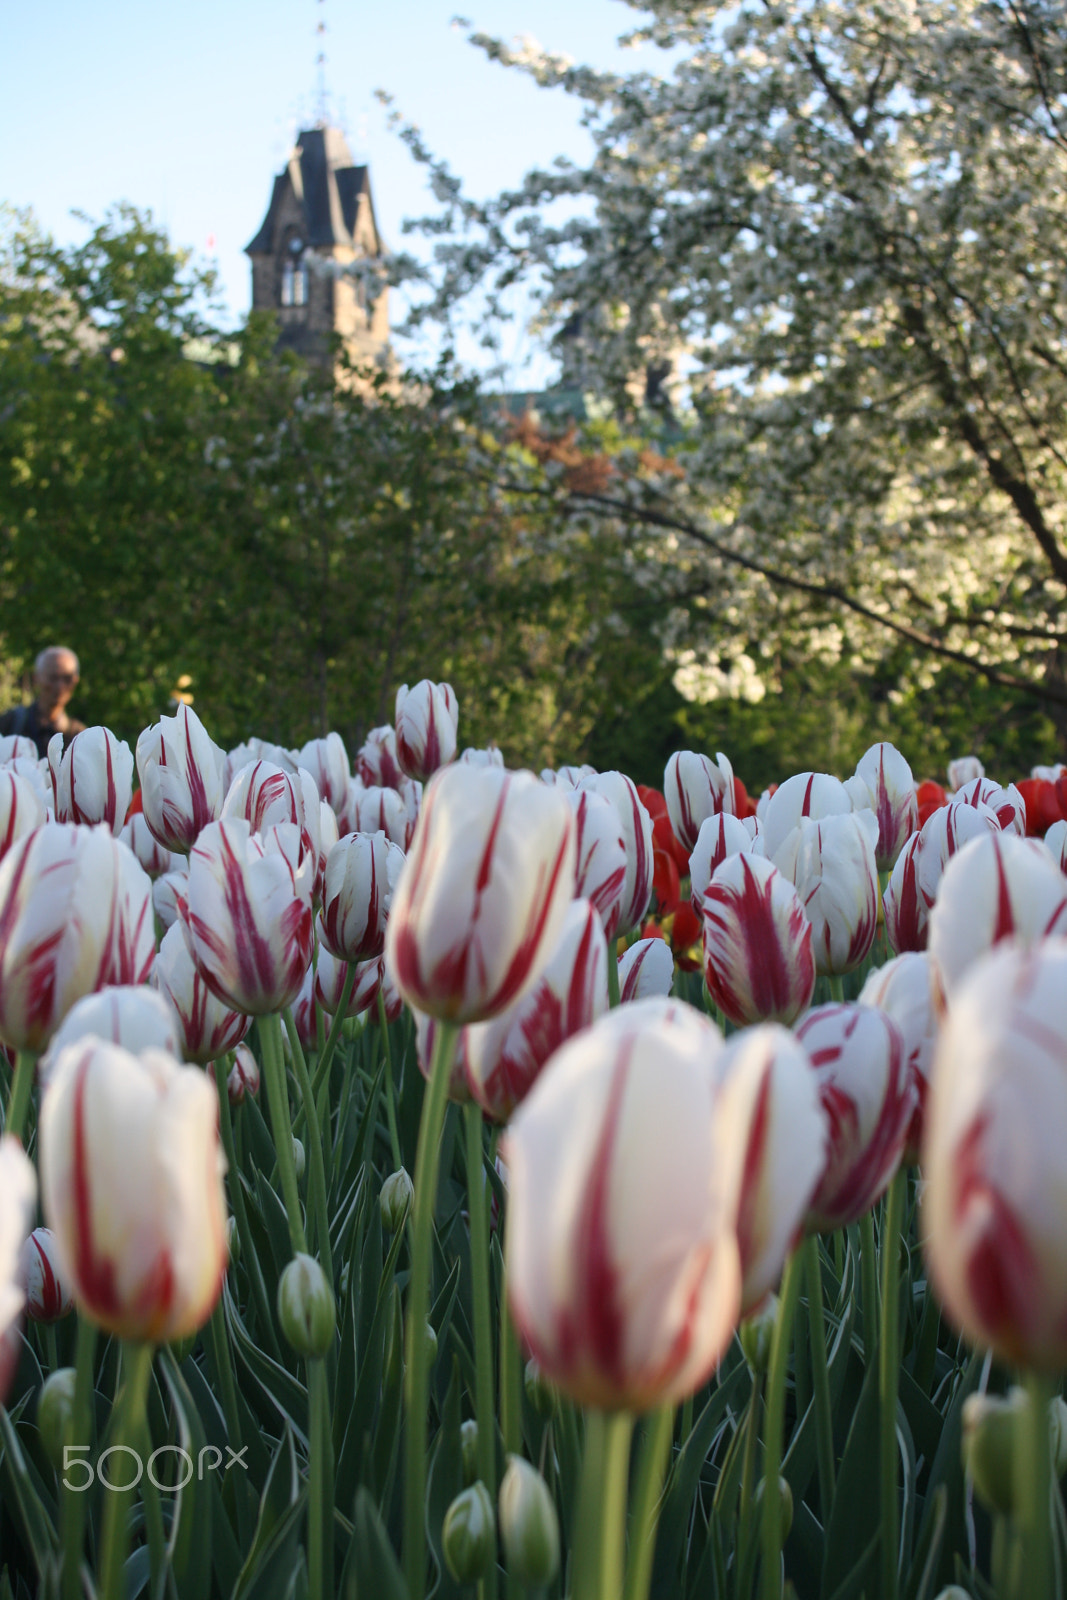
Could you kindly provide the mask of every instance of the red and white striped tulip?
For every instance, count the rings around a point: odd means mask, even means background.
[[[150,879],[156,879],[171,870],[185,868],[185,859],[160,844],[151,832],[141,812],[135,812],[123,826],[120,837],[134,855]]]
[[[31,1320],[46,1324],[54,1323],[69,1314],[74,1305],[73,1294],[60,1265],[54,1234],[47,1227],[34,1228],[24,1243],[20,1256],[20,1271],[26,1294],[26,1312]]]
[[[548,1380],[582,1405],[638,1411],[679,1400],[705,1382],[730,1341],[740,1309],[741,1265],[735,1228],[736,1198],[723,1184],[716,1065],[722,1037],[703,1017],[679,1002],[649,1001],[612,1011],[557,1052],[513,1118],[504,1153],[510,1177],[506,1243],[508,1297],[518,1331]]]
[[[36,763],[38,759],[36,744],[33,740],[23,735],[0,735],[0,766],[4,766],[17,759],[28,759]]]
[[[495,744],[487,748],[468,747],[463,750],[459,758],[461,763],[482,767],[493,766],[502,768],[505,764],[502,751]]]
[[[599,915],[589,900],[572,900],[558,943],[535,986],[511,1008],[490,1021],[468,1025],[464,1043],[469,1090],[485,1114],[498,1122],[506,1122],[527,1094],[550,1056],[567,1041],[608,1009],[607,950]]]
[[[190,1061],[206,1064],[219,1058],[242,1041],[250,1028],[250,1017],[219,998],[209,987],[194,958],[188,930],[180,919],[170,927],[162,940],[153,970],[153,981],[177,1018],[181,1037],[172,1053]],[[118,1041],[131,1050],[134,1044],[124,1038]]]
[[[187,903],[188,885],[188,867],[186,865],[166,872],[152,883],[152,901],[154,913],[165,932],[182,916],[182,907]]]
[[[13,1134],[0,1135],[0,1404],[4,1402],[16,1366],[21,1344],[17,1323],[25,1301],[25,1289],[20,1257],[23,1245],[32,1227],[37,1193],[37,1180],[33,1164]]]
[[[41,761],[34,755],[32,759],[28,757],[16,757],[3,764],[1,770],[14,775],[28,784],[33,791],[47,818],[54,819],[55,803],[55,795],[47,760]]]
[[[395,733],[398,762],[404,774],[413,779],[425,781],[439,769],[454,761],[457,747],[458,703],[452,687],[446,683],[438,684],[424,678],[411,689],[405,684],[397,692],[395,707]]]
[[[939,1041],[929,1098],[921,1165],[925,1181],[922,1216],[926,1255],[932,1282],[949,1317],[972,1341],[991,1347],[1006,1362],[1058,1372],[1067,1364],[1067,1186],[1062,1130],[1067,1124],[1067,941],[1051,940],[1028,949],[1009,944],[998,946],[973,967],[954,997]]]
[[[602,794],[613,804],[622,827],[622,835],[626,852],[626,875],[621,896],[619,917],[616,933],[622,937],[641,925],[648,908],[652,894],[654,870],[653,826],[651,817],[638,796],[636,787],[628,777],[616,770],[584,777],[578,788]]]
[[[183,703],[173,718],[166,717],[143,731],[137,742],[136,761],[143,797],[144,816],[151,832],[166,848],[187,854],[203,828],[220,816],[224,796],[223,777],[225,755],[212,741],[195,713]]]
[[[340,1006],[346,973],[347,963],[334,957],[325,946],[320,944],[314,987],[316,1001],[329,1016],[334,1016]],[[375,1005],[382,982],[384,958],[380,956],[355,963],[355,975],[345,1015],[349,1017],[360,1015]]]
[[[902,1035],[907,1059],[915,1081],[917,1102],[907,1140],[904,1158],[907,1164],[918,1162],[931,1069],[946,1003],[943,979],[936,960],[926,952],[906,952],[872,970],[858,996],[858,1004],[877,1007],[895,1022]]]
[[[234,1050],[234,1061],[227,1078],[227,1096],[231,1105],[240,1105],[248,1098],[255,1098],[259,1093],[261,1082],[260,1067],[247,1043],[238,1043]]]
[[[828,1137],[827,1124],[808,1054],[789,1031],[776,1024],[764,1024],[733,1035],[715,1062],[722,1086],[716,1122],[729,1135],[722,1141],[722,1159],[730,1175],[727,1186],[737,1195],[736,1225],[743,1277],[741,1316],[746,1318],[777,1285],[786,1260],[803,1231],[809,1205],[825,1168]]]
[[[702,824],[709,818],[724,813],[733,816],[736,812],[733,773],[730,761],[720,752],[717,756],[717,764],[707,756],[693,751],[676,751],[670,756],[665,769],[663,790],[672,829],[676,837],[686,850],[691,851],[695,848]]]
[[[145,984],[107,987],[84,997],[73,1006],[52,1038],[48,1051],[39,1064],[39,1073],[42,1084],[47,1084],[55,1060],[64,1048],[90,1035],[119,1045],[135,1054],[149,1048],[159,1048],[176,1055],[180,1052],[179,1020],[167,998]]]
[[[865,1005],[833,1004],[813,1008],[797,1027],[795,1036],[809,1054],[829,1128],[827,1163],[808,1212],[807,1231],[829,1232],[860,1219],[882,1195],[902,1163],[917,1101],[917,1091],[900,1030],[885,1012]]]
[[[313,778],[319,795],[339,815],[346,805],[351,771],[350,761],[340,733],[331,732],[324,738],[316,738],[305,744],[295,755],[296,765],[307,770]]]
[[[48,823],[18,841],[0,864],[0,1038],[20,1049],[40,1053],[77,999],[109,984],[139,984],[147,977],[155,954],[151,910],[151,884],[130,852],[104,828]]]
[[[214,1083],[197,1067],[183,1067],[164,1052],[150,1050],[136,1056],[112,1044],[90,1038],[61,1052],[40,1110],[40,1156],[42,1202],[46,1222],[55,1234],[61,1270],[71,1284],[79,1310],[108,1332],[127,1339],[167,1342],[193,1333],[208,1318],[221,1290],[227,1266],[227,1223],[223,1179],[225,1164],[218,1140],[218,1104]]]
[[[0,861],[4,858],[15,843],[48,821],[47,811],[36,788],[12,769],[0,767]]]
[[[674,959],[670,945],[661,937],[651,937],[636,941],[618,958],[618,975],[620,1004],[669,997],[674,981]]]
[[[714,1002],[729,1020],[740,1026],[770,1020],[790,1025],[810,1004],[816,977],[811,925],[792,882],[769,861],[749,852],[728,857],[716,871],[703,897],[703,942],[705,983]]]
[[[1045,834],[1044,843],[1052,858],[1063,872],[1067,873],[1067,820],[1062,820],[1052,824]]]
[[[846,786],[833,775],[813,772],[803,772],[790,777],[770,795],[759,814],[762,830],[763,852],[770,859],[774,859],[789,834],[807,818],[818,820],[831,815],[850,814],[853,809],[852,799]]]
[[[577,864],[575,894],[591,901],[600,915],[606,937],[610,941],[616,937],[626,883],[627,853],[620,817],[610,799],[589,789],[566,790],[575,815]]]
[[[364,834],[383,833],[387,839],[402,850],[407,849],[409,817],[404,798],[396,788],[379,786],[362,786],[357,790],[351,790],[346,818],[348,832]]]
[[[875,855],[879,827],[872,811],[866,809],[845,815],[831,815],[818,820],[806,820],[785,839],[773,861],[793,883],[812,927],[812,945],[817,973],[821,975],[841,975],[854,969],[867,958],[877,931],[879,889]]]
[[[105,824],[116,838],[121,835],[131,798],[134,761],[129,746],[104,727],[96,726],[78,732],[62,754],[55,781],[57,822],[88,825]]]
[[[969,755],[949,761],[947,769],[948,782],[950,790],[957,791],[967,784],[983,777],[985,772],[984,765],[977,756]]]
[[[577,789],[588,778],[597,776],[597,769],[589,764],[575,765],[571,764],[555,769],[548,767],[541,769],[540,776],[543,781],[551,786],[560,787],[567,789]]]
[[[272,742],[254,736],[225,754],[223,764],[222,793],[224,797],[237,774],[245,767],[258,761],[264,761],[290,774],[296,773],[297,765],[291,752]]]
[[[404,853],[381,832],[371,833],[353,832],[342,837],[329,853],[324,874],[321,922],[321,940],[327,950],[341,961],[361,962],[377,958],[384,950],[387,921],[404,860]]]
[[[883,903],[886,937],[892,949],[899,954],[925,951],[928,937],[928,906],[919,885],[919,859],[924,837],[921,832],[910,837],[897,859],[883,897]]]
[[[698,916],[702,913],[704,895],[716,870],[729,856],[751,853],[756,847],[756,835],[736,815],[721,813],[704,820],[690,856],[690,897],[693,908]]]
[[[241,768],[234,776],[225,797],[220,815],[221,819],[242,818],[248,822],[253,833],[262,833],[271,826],[281,823],[292,823],[303,831],[305,827],[305,793],[298,776],[264,760],[257,760]],[[314,797],[315,823],[320,799],[312,779],[309,786]],[[310,835],[306,843],[310,849]]]
[[[853,781],[859,780],[864,792],[859,795],[853,789],[854,809],[871,808],[878,822],[878,838],[875,855],[879,872],[892,870],[908,838],[918,829],[918,807],[912,770],[903,755],[890,743],[880,742],[869,748],[857,764]]]
[[[441,772],[427,788],[417,829],[394,895],[386,935],[387,968],[401,994],[416,1009],[455,1023],[487,1020],[513,1004],[533,986],[560,937],[575,883],[574,817],[566,796],[528,774],[455,765]]]
[[[946,867],[930,917],[929,949],[939,962],[949,1000],[968,969],[996,943],[1009,938],[1029,945],[1045,938],[1067,935],[1067,880],[1041,841],[1023,839],[1013,834],[993,833],[974,839],[951,859]]]
[[[214,995],[236,1010],[259,1016],[279,1010],[297,996],[311,958],[313,943],[312,900],[315,866],[294,824],[279,824],[257,837],[244,819],[235,818],[208,824],[191,852],[185,919],[194,958]]]
[[[1022,794],[1014,784],[1004,787],[985,777],[979,777],[962,786],[953,797],[952,805],[986,806],[993,813],[1001,830],[1026,837],[1026,805]]]
[[[387,724],[371,730],[357,754],[355,764],[355,776],[367,787],[383,787],[400,788],[400,779],[404,776],[399,762],[395,731],[391,725]]]

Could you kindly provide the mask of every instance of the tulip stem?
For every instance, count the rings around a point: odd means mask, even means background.
[[[346,968],[339,1003],[331,1021],[330,1029],[316,1067],[313,1086],[316,1099],[328,1074],[346,1016],[356,975],[356,963],[348,962]]]
[[[869,1210],[860,1221],[860,1242],[864,1360],[869,1364],[874,1360],[879,1316],[877,1273],[877,1258],[872,1210]]]
[[[835,1003],[844,1003],[844,993],[843,976],[839,974],[829,974],[828,979],[828,985],[831,1001]]]
[[[767,1381],[765,1449],[761,1536],[762,1549],[761,1590],[763,1600],[779,1600],[781,1593],[781,1504],[779,1480],[783,1445],[787,1373],[790,1343],[803,1266],[802,1252],[798,1250],[789,1258],[783,1278],[779,1307],[773,1335]]]
[[[456,1027],[443,1022],[438,1024],[429,1084],[424,1092],[417,1147],[412,1215],[411,1268],[408,1291],[405,1334],[406,1371],[405,1492],[403,1551],[408,1600],[423,1600],[426,1574],[425,1514],[429,1388],[428,1356],[426,1330],[430,1304],[434,1218],[438,1179],[441,1139],[447,1106],[449,1080],[457,1033]]]
[[[1029,1404],[1025,1410],[1018,1457],[1019,1483],[1015,1497],[1023,1539],[1022,1579],[1017,1593],[1022,1598],[1054,1593],[1052,1581],[1053,1562],[1051,1517],[1050,1512],[1052,1488],[1049,1406],[1053,1391],[1049,1379],[1030,1371],[1025,1381]]]
[[[477,1450],[478,1472],[494,1505],[497,1490],[492,1331],[489,1278],[489,1238],[483,1153],[482,1111],[479,1105],[473,1101],[465,1106],[466,1156],[475,1358],[475,1410],[477,1425]],[[495,1556],[488,1566],[482,1581],[484,1600],[495,1600],[497,1585],[497,1566]]]
[[[608,938],[607,943],[607,978],[609,1002],[609,1009],[615,1009],[620,1003],[620,990],[618,966],[617,945],[614,939]]]
[[[821,1517],[824,1528],[828,1525],[835,1489],[835,1470],[832,1412],[827,1361],[822,1274],[819,1241],[813,1234],[799,1247],[804,1257],[807,1285],[813,1389],[815,1412]]]
[[[309,1403],[308,1594],[331,1600],[334,1592],[334,1547],[333,1542],[334,1470],[329,1390],[325,1362],[315,1357],[307,1362]]]
[[[881,1600],[896,1600],[898,1581],[899,1514],[897,1480],[897,1410],[899,1383],[899,1249],[907,1185],[907,1171],[902,1167],[891,1181],[885,1213],[882,1246],[882,1317],[879,1353],[879,1386],[881,1413],[880,1449],[882,1581]]]
[[[626,1520],[630,1453],[634,1419],[631,1411],[606,1412],[589,1409],[585,1414],[585,1428],[574,1553],[572,1600],[619,1600],[624,1582]]]
[[[522,1432],[520,1366],[520,1354],[517,1334],[510,1313],[507,1297],[505,1276],[500,1298],[500,1352],[499,1361],[500,1415],[505,1454],[522,1454]]]
[[[94,1361],[97,1338],[97,1327],[80,1313],[77,1319],[74,1402],[69,1435],[64,1442],[82,1450],[88,1450],[92,1443],[92,1401],[94,1386]],[[71,1478],[72,1487],[64,1484],[62,1520],[63,1559],[62,1580],[62,1600],[79,1600],[83,1592],[80,1573],[84,1530],[85,1497],[82,1485]]]
[[[380,987],[377,998],[378,1019],[381,1035],[384,1064],[384,1085],[387,1121],[394,1170],[399,1170],[403,1165],[397,1127],[394,1097],[392,1053],[388,1027],[388,1020],[384,996]]]
[[[224,1057],[214,1063],[219,1102],[219,1119],[223,1146],[229,1169],[229,1198],[236,1223],[242,1258],[250,1283],[263,1336],[273,1357],[279,1359],[280,1355],[261,1267],[249,1225],[234,1134],[227,1084],[227,1063]]]
[[[650,1587],[663,1484],[672,1446],[675,1406],[667,1404],[650,1413],[644,1426],[639,1453],[632,1508],[632,1541],[622,1600],[647,1600]]]
[[[16,1137],[25,1144],[23,1134],[31,1105],[36,1066],[36,1058],[32,1053],[19,1050],[17,1054],[15,1067],[5,1121],[5,1132]]]
[[[140,1441],[146,1425],[146,1399],[155,1347],[148,1343],[124,1342],[123,1382],[114,1402],[114,1425],[111,1431],[111,1447],[128,1457],[132,1449],[131,1441]],[[119,1600],[125,1592],[124,1570],[129,1544],[129,1507],[137,1480],[130,1466],[130,1479],[123,1487],[117,1485],[106,1494],[102,1537],[99,1591],[104,1600]],[[116,1478],[123,1468],[116,1466],[113,1470]]]
[[[329,1230],[329,1218],[321,1128],[310,1078],[291,1007],[286,1006],[283,1014],[308,1128],[311,1196],[315,1218],[317,1242],[321,1264],[332,1289],[333,1281],[332,1254]]]
[[[276,1014],[259,1017],[260,1033],[263,1049],[263,1071],[280,1178],[288,1220],[291,1244],[294,1254],[308,1252],[297,1182],[293,1150],[293,1136],[283,1055],[280,1020]]]

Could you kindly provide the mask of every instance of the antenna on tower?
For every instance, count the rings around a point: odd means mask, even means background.
[[[316,28],[318,47],[316,58],[316,126],[325,128],[328,124],[328,97],[326,83],[326,62],[325,39],[327,31],[323,8],[326,0],[317,0],[319,18]]]

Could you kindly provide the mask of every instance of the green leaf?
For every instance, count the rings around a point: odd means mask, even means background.
[[[207,1438],[202,1421],[170,1350],[163,1350],[160,1364],[178,1425],[179,1443],[195,1466],[188,1480],[174,1495],[168,1547],[169,1562],[181,1600],[196,1600],[210,1593],[213,1510],[210,1493],[200,1476],[200,1463],[207,1448]]]
[[[858,1571],[862,1577],[872,1540],[876,1546],[880,1531],[879,1468],[880,1417],[877,1362],[868,1369],[853,1418],[836,1481],[833,1505],[826,1531],[821,1592],[822,1600],[829,1600],[830,1595],[843,1600]]]
[[[255,1532],[234,1593],[234,1600],[268,1600],[269,1596],[285,1596],[294,1578],[294,1561],[298,1558],[306,1498],[306,1485],[302,1482],[292,1429],[287,1422],[275,1453],[261,1498]]]
[[[254,1404],[257,1396],[266,1397],[279,1416],[265,1415],[272,1426],[280,1419],[294,1430],[306,1450],[307,1444],[308,1401],[306,1387],[257,1346],[248,1333],[226,1285],[224,1289],[224,1307],[226,1323],[232,1335],[235,1350],[244,1366],[255,1381],[248,1398]]]
[[[11,1417],[5,1408],[0,1407],[0,1441],[2,1448],[0,1459],[0,1480],[5,1486],[5,1499],[10,1507],[17,1508],[21,1530],[32,1555],[39,1575],[44,1571],[59,1544],[55,1525],[56,1509],[46,1491],[35,1468],[27,1460]]]
[[[357,1492],[355,1504],[354,1529],[345,1562],[342,1592],[346,1600],[408,1600],[408,1592],[401,1568],[374,1502],[364,1488]]]

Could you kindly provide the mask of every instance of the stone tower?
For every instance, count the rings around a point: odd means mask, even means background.
[[[327,360],[330,334],[340,334],[353,361],[386,362],[389,336],[387,291],[383,289],[370,309],[364,283],[344,270],[360,260],[383,261],[386,252],[376,225],[367,166],[355,165],[342,131],[322,124],[301,133],[284,170],[275,177],[270,204],[261,228],[245,250],[252,262],[252,307],[274,311],[280,323],[280,343],[313,360]]]

